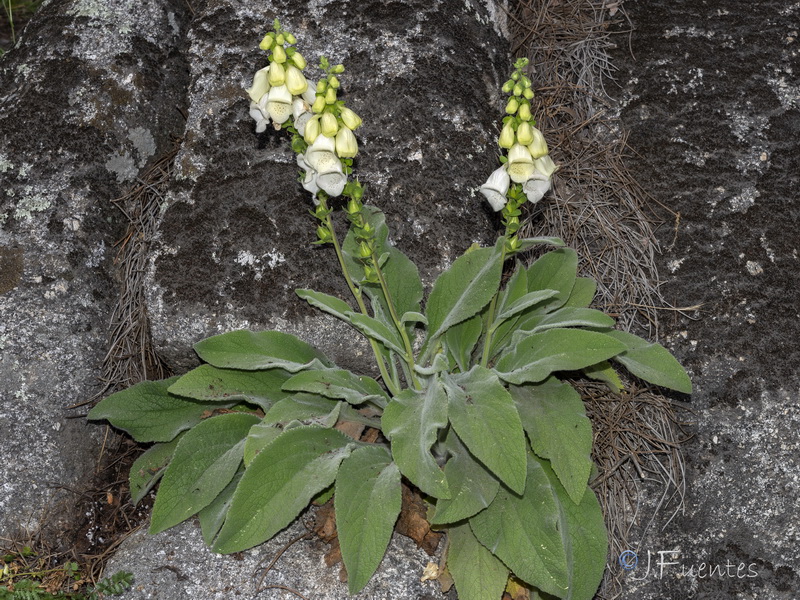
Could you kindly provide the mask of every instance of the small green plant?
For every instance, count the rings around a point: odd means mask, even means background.
[[[132,586],[133,577],[131,573],[122,571],[101,580],[95,585],[86,585],[77,562],[67,562],[60,568],[28,571],[21,569],[20,560],[36,555],[27,545],[19,554],[10,553],[2,557],[3,567],[0,573],[0,600],[99,600],[106,596],[119,596]],[[60,588],[65,587],[73,587],[72,591],[64,591]]]
[[[613,318],[589,307],[596,289],[594,281],[577,275],[578,255],[555,238],[519,239],[521,205],[543,198],[556,168],[530,114],[531,84],[523,71],[528,61],[520,60],[503,89],[509,96],[499,146],[509,151],[481,190],[501,217],[506,230],[491,248],[472,247],[436,279],[423,306],[424,290],[415,264],[391,243],[383,212],[362,202],[364,187],[349,177],[358,148],[353,132],[362,121],[336,97],[343,66],[321,61],[322,79],[314,85],[302,73],[306,62],[294,48],[295,38],[276,24],[260,45],[269,53],[269,65],[257,72],[249,92],[257,132],[269,126],[290,131],[304,188],[313,193],[318,245],[331,245],[355,303],[308,289],[296,290],[301,299],[344,322],[366,337],[373,351],[381,381],[342,369],[310,344],[280,331],[233,331],[201,341],[194,348],[204,364],[181,377],[140,384],[104,399],[88,415],[93,420],[105,419],[141,442],[153,443],[131,469],[131,491],[136,502],[160,480],[152,515],[150,533],[159,533],[197,514],[205,541],[218,553],[235,553],[263,543],[291,523],[312,500],[333,494],[339,540],[351,594],[362,589],[380,565],[401,508],[401,481],[404,477],[428,499],[432,526],[448,533],[446,564],[462,600],[499,600],[511,577],[540,592],[560,598],[590,600],[606,567],[607,538],[600,506],[590,486],[592,431],[580,397],[568,380],[581,375],[621,388],[615,365],[650,383],[689,393],[692,387],[686,373],[663,347],[615,329]],[[503,286],[504,266],[522,251],[544,244],[557,247],[526,268],[517,261]],[[339,207],[351,225],[341,241],[331,213]]]
[[[0,39],[7,39],[12,45],[16,43],[17,39],[17,28],[31,17],[38,9],[42,0],[0,0],[2,4],[2,13],[0,16]],[[7,49],[0,46],[0,56],[1,58]]]

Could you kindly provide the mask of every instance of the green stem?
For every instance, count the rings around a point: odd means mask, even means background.
[[[381,269],[373,254],[372,260],[378,279],[389,309],[391,317],[403,340],[405,350],[406,354],[404,358],[409,367],[411,381],[416,390],[421,390],[422,387],[416,375],[415,368],[415,360],[412,345],[407,333],[404,325],[400,320],[398,316],[386,282]]]
[[[491,301],[487,315],[487,331],[482,354],[481,365],[483,367],[487,367],[490,356],[490,350],[495,329],[494,325],[494,321],[497,303],[500,291],[498,290],[493,297]],[[503,241],[501,253],[501,265],[504,264],[507,256],[505,240]]]
[[[332,220],[328,214],[325,223],[332,235],[332,241],[343,275],[348,286],[355,299],[362,314],[369,315],[361,293],[353,281],[350,275],[344,260],[344,256],[337,238]],[[371,346],[380,372],[385,384],[392,395],[397,395],[400,391],[398,383],[391,378],[387,370],[385,362],[381,354],[379,345],[373,338],[368,338]]]

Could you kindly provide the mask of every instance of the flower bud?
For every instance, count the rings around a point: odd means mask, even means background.
[[[286,62],[287,58],[285,51],[282,45],[276,45],[273,51],[273,60],[278,63],[282,64]]]
[[[506,114],[512,115],[516,113],[519,107],[518,101],[515,97],[511,97],[508,101],[505,110]]]
[[[350,109],[346,107],[342,107],[340,112],[340,116],[346,127],[347,127],[351,130],[355,130],[362,124],[362,120],[355,112]]]
[[[338,132],[335,139],[337,155],[341,158],[351,158],[356,156],[358,152],[358,148],[357,141],[352,131],[347,127],[341,127]]]
[[[520,74],[516,71],[512,73],[511,78],[514,82],[518,81],[520,77]]]
[[[350,215],[354,215],[359,213],[362,209],[362,208],[359,202],[352,198],[347,203],[346,211]]]
[[[296,44],[297,41],[294,35],[288,32],[285,36],[287,42],[292,45]],[[301,68],[303,67],[298,67]]]
[[[510,183],[510,178],[504,166],[495,170],[489,177],[486,183],[480,189],[495,211],[501,210],[507,202],[507,194]]]
[[[528,121],[524,121],[520,123],[517,129],[516,136],[517,142],[521,144],[526,146],[532,143],[534,138],[533,133],[533,129]]]
[[[325,100],[326,104],[331,105],[335,103],[337,99],[336,90],[332,87],[329,86],[326,91]]]
[[[316,92],[320,94],[324,94],[326,92],[327,88],[327,81],[325,79],[318,81],[316,88]]]
[[[271,62],[269,69],[269,82],[271,86],[281,86],[285,84],[285,70],[281,64],[277,62]]]
[[[310,120],[305,123],[304,131],[303,135],[305,140],[309,145],[314,143],[320,133],[319,115],[314,115]]]
[[[523,97],[528,100],[531,100],[534,96],[534,92],[529,88],[528,88],[523,91]]]
[[[291,60],[298,69],[303,70],[307,65],[307,63],[303,56],[298,52],[296,52],[292,55]]]
[[[300,70],[294,66],[290,65],[285,69],[286,85],[292,95],[300,95],[308,89],[308,84],[304,76]]]
[[[534,159],[537,159],[548,154],[548,147],[545,139],[541,131],[538,128],[532,127],[533,141],[528,145],[528,149]]]
[[[331,69],[331,73],[338,74],[342,74],[345,70],[345,68],[343,64],[337,64]]]
[[[322,114],[320,122],[321,128],[320,130],[322,134],[332,139],[337,133],[339,129],[338,123],[336,117],[332,114],[327,112]]]
[[[325,97],[320,95],[316,97],[312,105],[312,111],[316,113],[321,113],[326,106]]]
[[[268,32],[264,37],[260,43],[259,48],[265,51],[269,51],[275,43],[274,34]]]
[[[246,91],[253,102],[259,102],[263,95],[269,92],[270,86],[268,78],[269,71],[269,67],[262,68],[255,73],[252,86],[246,90]]]
[[[340,83],[338,79],[335,75],[331,75],[328,79],[328,82],[331,88],[337,89],[340,87]]]
[[[502,88],[502,92],[507,94],[513,91],[514,84],[513,80],[508,80],[503,84]]]
[[[527,102],[521,102],[518,113],[519,118],[524,121],[530,121],[532,117],[530,110],[530,104]]]
[[[525,183],[533,174],[535,169],[532,156],[526,147],[520,144],[515,144],[509,151],[506,169],[511,180],[517,183]]]
[[[514,144],[515,139],[515,135],[514,130],[510,122],[508,122],[502,128],[498,143],[500,147],[505,148],[511,148]]]
[[[316,231],[319,241],[325,243],[332,241],[332,234],[330,230],[326,227],[322,226],[318,226]]]
[[[285,36],[282,34],[278,34],[275,39],[277,45],[281,47],[282,47],[285,42]]]
[[[523,89],[521,85],[517,84],[516,84],[513,89],[513,94],[516,96],[521,96],[523,93]]]
[[[365,259],[371,257],[373,253],[372,249],[371,249],[367,243],[362,241],[359,245],[359,253],[360,257]]]

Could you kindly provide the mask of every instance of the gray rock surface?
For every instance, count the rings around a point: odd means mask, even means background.
[[[657,199],[681,215],[676,239],[670,222],[661,230],[665,251],[660,273],[669,281],[662,291],[677,306],[704,305],[686,318],[676,313],[663,319],[672,334],[673,349],[693,375],[696,435],[686,449],[688,485],[685,511],[663,530],[656,524],[638,544],[639,567],[626,576],[623,598],[642,600],[669,598],[727,599],[795,599],[800,588],[800,508],[797,499],[800,494],[800,394],[797,285],[800,275],[798,224],[800,192],[800,87],[798,80],[800,5],[779,1],[746,4],[735,2],[636,2],[624,3],[635,29],[614,59],[623,69],[623,120],[636,156],[628,163]],[[659,551],[678,551],[664,555],[664,572],[658,566]],[[629,45],[636,60],[623,50]]]
[[[307,532],[302,522],[297,522],[263,545],[242,554],[225,556],[213,554],[204,543],[197,522],[190,521],[153,537],[140,530],[126,541],[123,548],[108,565],[105,572],[108,577],[118,571],[133,572],[135,582],[131,590],[122,597],[126,600],[154,600],[193,599],[224,600],[237,597],[254,597],[258,589],[268,586],[285,586],[315,600],[340,600],[346,598],[358,600],[432,600],[442,597],[438,582],[420,581],[424,570],[431,558],[408,538],[395,534],[378,571],[361,593],[349,597],[346,583],[339,581],[340,565],[329,567],[324,562],[325,545],[315,538],[302,540],[290,546],[262,579],[266,566],[291,542]],[[293,595],[285,590],[276,588],[259,592],[257,598],[265,600],[282,600]]]
[[[266,55],[256,47],[275,17],[298,37],[298,48],[309,61],[308,76],[314,80],[320,54],[348,69],[341,77],[345,100],[365,121],[358,131],[361,151],[354,172],[368,189],[364,201],[384,208],[396,244],[414,258],[427,282],[473,242],[492,242],[497,229],[489,208],[474,193],[495,165],[496,112],[501,106],[498,83],[509,69],[506,44],[484,2],[439,0],[396,3],[327,1],[310,3],[209,2],[198,6],[189,35],[188,57],[191,73],[187,134],[176,161],[175,180],[152,257],[147,297],[156,345],[166,358],[183,369],[192,361],[191,345],[204,337],[236,328],[280,329],[320,343],[336,362],[364,370],[364,360],[351,351],[357,336],[298,300],[293,289],[304,286],[349,298],[349,292],[338,274],[332,249],[314,247],[316,222],[308,215],[310,197],[297,183],[297,169],[284,132],[255,133],[243,88],[250,85],[254,71],[266,65]]]
[[[98,369],[104,353],[108,313],[117,288],[111,278],[113,245],[124,230],[123,217],[111,203],[148,163],[184,125],[174,106],[182,101],[183,86],[173,84],[181,78],[182,60],[177,50],[185,20],[183,3],[164,1],[141,3],[123,0],[112,3],[78,0],[46,3],[16,46],[0,62],[0,347],[0,536],[12,535],[17,529],[35,531],[46,516],[70,519],[71,511],[61,512],[59,489],[73,488],[92,469],[99,447],[100,429],[72,416],[66,407],[87,400],[98,388]]]

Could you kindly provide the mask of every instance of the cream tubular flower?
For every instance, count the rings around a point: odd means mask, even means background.
[[[549,179],[552,175],[558,168],[548,154],[544,156],[535,159],[534,164],[537,173],[540,173]]]
[[[317,172],[316,184],[331,197],[337,196],[341,194],[347,179],[344,173],[340,159],[335,153],[336,146],[333,138],[320,134],[306,152],[304,161]]]
[[[551,187],[551,182],[550,178],[539,179],[536,174],[535,176],[528,180],[523,186],[523,192],[526,194],[528,201],[534,204],[541,200],[545,194]]]
[[[273,86],[268,94],[266,107],[267,111],[273,122],[277,125],[285,123],[292,114],[292,96],[285,85]]]
[[[317,183],[317,172],[307,163],[303,154],[299,154],[297,157],[297,165],[304,170],[302,184],[304,188],[315,196],[320,189]]]
[[[520,144],[515,144],[509,151],[506,167],[509,177],[516,183],[525,183],[534,173],[534,165],[532,156],[526,147]]]
[[[261,109],[257,103],[251,101],[250,106],[249,113],[252,118],[256,121],[256,132],[260,133],[266,130],[266,128],[269,123],[269,118]]]
[[[321,119],[321,131],[323,135],[333,138],[337,134],[339,127],[336,117],[332,114],[327,112],[322,114]]]
[[[350,109],[346,107],[341,107],[340,115],[345,126],[351,130],[355,130],[362,124],[362,120],[355,112]]]
[[[253,102],[258,103],[264,95],[269,92],[270,88],[269,80],[268,79],[269,67],[262,68],[255,73],[252,86],[246,89],[246,91]]]
[[[285,71],[284,67],[280,64],[276,62],[271,62],[269,69],[269,82],[271,86],[280,86],[285,84]]]
[[[305,135],[305,126],[311,118],[313,116],[308,105],[302,97],[295,97],[292,102],[292,113],[294,125],[301,137]]]
[[[336,153],[341,158],[351,158],[356,156],[358,152],[358,148],[357,141],[351,129],[347,127],[341,127],[335,138]]]
[[[507,202],[507,194],[510,183],[510,177],[506,170],[505,165],[495,170],[489,177],[485,184],[481,186],[480,190],[484,195],[494,210],[497,211],[501,210]]]

